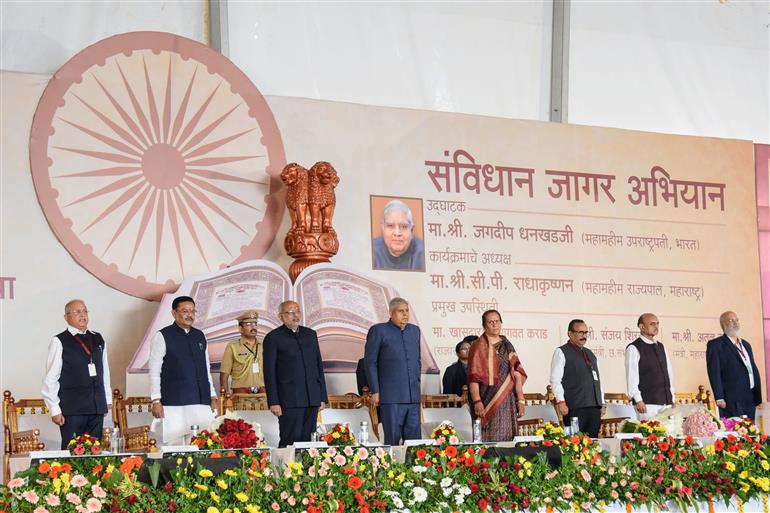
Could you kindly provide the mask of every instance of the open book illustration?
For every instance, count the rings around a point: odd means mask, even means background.
[[[128,369],[128,373],[147,373],[151,339],[158,330],[172,323],[171,306],[174,297],[187,294],[195,299],[197,312],[194,326],[204,332],[208,341],[212,370],[218,370],[227,343],[240,338],[236,318],[247,309],[259,311],[258,340],[262,341],[266,333],[282,324],[277,315],[281,301],[292,299],[298,302],[302,311],[302,324],[317,331],[325,370],[329,372],[354,373],[358,359],[363,358],[367,332],[372,324],[388,321],[389,316],[388,301],[399,294],[394,288],[355,271],[328,264],[311,265],[299,275],[294,286],[283,268],[268,260],[251,260],[225,269],[185,279],[175,293],[164,295],[139,347],[133,357]],[[439,370],[422,333],[421,342],[422,373],[438,374]],[[410,322],[419,326],[411,304]]]

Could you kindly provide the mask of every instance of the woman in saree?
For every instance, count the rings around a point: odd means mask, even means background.
[[[501,334],[502,322],[499,312],[495,310],[487,310],[482,316],[483,334],[471,344],[468,367],[468,380],[470,397],[474,416],[481,419],[482,433],[482,440],[486,442],[512,440],[516,433],[516,418],[525,414],[525,403],[523,396],[523,386],[527,376],[510,341]]]

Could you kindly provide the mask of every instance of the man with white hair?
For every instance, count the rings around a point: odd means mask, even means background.
[[[64,318],[68,325],[67,329],[52,338],[49,347],[42,393],[53,423],[60,427],[61,439],[61,449],[65,449],[74,435],[89,434],[97,439],[101,439],[104,418],[112,404],[110,375],[105,342],[100,334],[88,329],[89,313],[84,301],[76,298],[66,303]]]
[[[372,403],[376,406],[380,405],[381,419],[383,426],[384,440],[387,445],[400,445],[401,440],[421,439],[420,418],[420,402],[421,398],[420,383],[421,374],[420,329],[415,325],[409,323],[409,305],[406,300],[396,297],[389,301],[390,318],[387,322],[373,325],[368,331],[365,349],[365,363]]]
[[[382,235],[373,240],[373,268],[389,270],[424,270],[425,266],[424,255],[424,242],[414,236],[414,222],[412,213],[408,206],[400,200],[394,199],[386,204],[383,210],[381,225]]]
[[[744,415],[754,421],[756,412],[756,406],[761,404],[761,385],[759,371],[755,363],[752,350],[750,344],[739,336],[740,324],[737,314],[731,311],[726,311],[720,317],[720,322],[724,335],[708,342],[706,355],[708,376],[716,403],[719,408],[720,417],[731,417]]]

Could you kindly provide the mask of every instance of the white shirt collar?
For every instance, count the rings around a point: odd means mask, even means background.
[[[643,340],[646,343],[651,345],[656,344],[656,341],[648,338],[645,336],[640,334],[640,336],[639,338]]]
[[[70,333],[70,334],[74,336],[79,334],[82,335],[86,334],[88,331],[88,329],[81,331],[74,327],[70,325],[69,324],[67,328]]]

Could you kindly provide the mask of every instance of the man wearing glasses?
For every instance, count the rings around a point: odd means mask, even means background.
[[[594,438],[598,437],[602,417],[605,413],[604,396],[601,384],[598,362],[593,352],[585,347],[587,341],[588,327],[582,319],[573,319],[568,326],[568,342],[555,350],[551,361],[550,382],[557,401],[557,409],[565,420],[565,425],[569,425],[570,419],[577,418],[580,431]]]
[[[157,332],[151,341],[149,363],[150,395],[152,401],[151,412],[156,419],[163,419],[163,444],[182,444],[192,425],[205,429],[209,427],[217,410],[217,395],[209,372],[210,364],[206,338],[203,332],[193,327],[196,312],[194,299],[187,296],[179,296],[172,301],[172,309],[173,323]]]
[[[257,339],[258,327],[258,312],[253,309],[244,313],[237,318],[238,325],[241,336],[238,341],[230,342],[225,349],[220,366],[220,388],[228,390],[228,378],[232,378],[232,393],[239,394],[264,393],[265,389],[263,367],[263,344],[259,343]]]
[[[52,338],[49,347],[42,393],[53,423],[60,427],[61,439],[61,449],[65,449],[74,435],[88,434],[100,440],[102,436],[103,419],[112,403],[110,376],[105,341],[99,333],[88,330],[87,326],[89,321],[88,310],[83,300],[75,299],[66,303],[64,318],[68,325],[67,329]]]
[[[311,433],[315,430],[318,412],[324,408],[328,400],[322,361],[317,334],[314,330],[300,325],[300,307],[296,301],[284,301],[279,308],[279,317],[283,324],[266,335],[264,341],[264,371],[265,385],[270,411],[279,418],[279,447],[285,447],[297,441],[310,441]]]
[[[424,242],[414,236],[414,222],[412,213],[408,206],[402,201],[396,199],[387,203],[383,209],[381,226],[382,235],[373,240],[373,268],[389,270],[418,270],[423,271],[425,267],[424,254]]]

